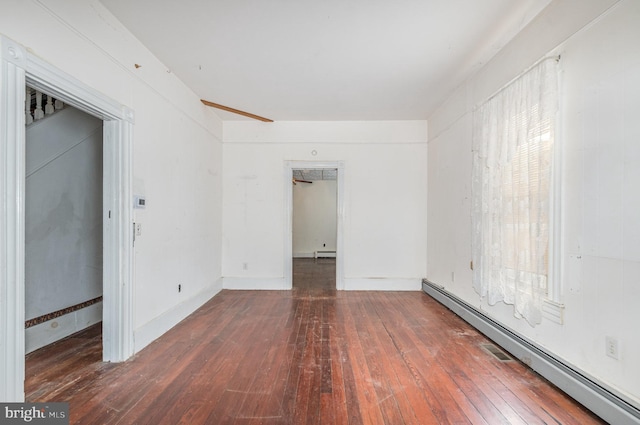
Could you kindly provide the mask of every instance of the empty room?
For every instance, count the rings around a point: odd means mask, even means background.
[[[0,422],[23,420],[32,412],[76,424],[504,424],[639,424],[640,415],[640,231],[640,2],[633,0],[435,0],[294,2],[290,1],[0,0],[0,414]]]

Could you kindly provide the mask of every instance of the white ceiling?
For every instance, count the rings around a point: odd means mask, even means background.
[[[391,120],[424,119],[460,84],[488,60],[551,1],[549,0],[181,0],[100,0],[104,5],[200,98],[276,120]],[[249,119],[227,112],[216,112],[224,119]]]

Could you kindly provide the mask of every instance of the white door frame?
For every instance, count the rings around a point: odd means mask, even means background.
[[[336,253],[336,290],[344,290],[344,259],[343,238],[345,211],[344,198],[344,190],[345,186],[344,171],[345,166],[344,161],[285,161],[284,168],[284,206],[285,214],[284,237],[284,278],[285,289],[292,289],[293,246],[293,191],[292,184],[293,170],[298,169],[337,169],[337,230]]]
[[[29,53],[25,48],[4,36],[0,36],[0,194],[2,201],[0,214],[0,401],[24,401],[25,354],[24,329],[25,317],[25,209],[25,84],[35,88],[103,120],[103,352],[103,361],[124,361],[133,354],[132,271],[133,267],[132,228],[132,128],[134,120],[134,112]]]

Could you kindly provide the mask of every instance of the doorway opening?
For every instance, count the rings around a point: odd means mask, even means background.
[[[300,290],[308,290],[331,291],[336,289],[336,277],[337,207],[337,169],[294,169],[292,179],[293,188],[292,231],[293,266],[293,289]]]
[[[291,289],[296,285],[318,285],[324,286],[328,289],[344,290],[343,269],[343,236],[342,232],[344,217],[344,163],[340,161],[285,161],[285,251],[284,255],[285,287]],[[310,279],[314,273],[317,280]]]
[[[86,350],[73,351],[69,359],[75,366],[78,360],[100,362],[102,349],[103,249],[103,219],[102,215],[103,183],[103,121],[64,103],[47,94],[27,86],[26,97],[25,164],[25,354],[32,353],[94,325],[94,337],[100,346],[93,350],[88,360]],[[26,391],[33,380],[29,376],[36,374],[31,368],[32,363],[27,358]]]
[[[103,289],[103,361],[124,361],[133,354],[132,269],[133,258],[132,239],[132,193],[131,189],[132,155],[131,142],[134,117],[133,111],[68,75],[28,52],[24,47],[5,37],[0,36],[0,85],[0,125],[4,130],[0,135],[0,196],[7,201],[2,204],[0,214],[0,264],[4,265],[0,278],[0,340],[4,341],[0,355],[0,374],[4,378],[0,386],[0,400],[20,402],[24,400],[25,358],[25,186],[26,179],[25,158],[25,103],[27,86],[53,97],[103,121],[102,231]]]

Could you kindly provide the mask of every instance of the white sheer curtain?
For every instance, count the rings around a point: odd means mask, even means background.
[[[557,108],[557,60],[545,59],[480,106],[474,113],[473,136],[472,226],[473,284],[476,291],[492,305],[501,301],[514,305],[515,317],[524,317],[532,325],[541,322],[541,304],[547,293],[549,237],[550,178],[554,136],[554,121]]]

